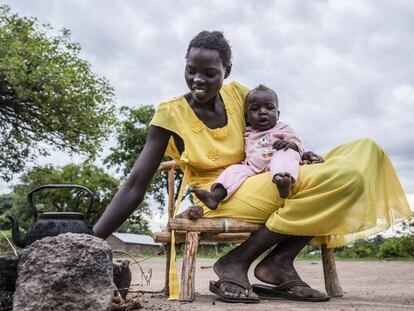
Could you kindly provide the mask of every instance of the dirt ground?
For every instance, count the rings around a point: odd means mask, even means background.
[[[258,304],[229,304],[218,301],[214,295],[209,292],[208,288],[209,280],[218,280],[211,267],[215,260],[198,258],[196,276],[196,301],[191,303],[182,303],[174,301],[168,301],[162,294],[152,293],[145,293],[142,298],[146,310],[172,311],[181,310],[201,311],[208,310],[229,310],[233,311],[244,310],[254,311],[283,310],[301,311],[306,310],[349,310],[368,311],[387,310],[393,311],[406,310],[414,310],[414,262],[386,261],[336,261],[339,277],[345,296],[341,298],[332,298],[329,302],[315,303],[280,300],[276,301],[262,301]],[[152,258],[139,264],[147,275],[152,270],[151,282],[147,286],[137,264],[132,264],[131,269],[133,273],[133,291],[161,291],[164,285],[165,260],[161,258]],[[324,284],[322,266],[321,261],[298,260],[295,265],[303,279],[316,289],[324,291]],[[249,279],[254,283],[258,282],[252,274]],[[178,261],[177,268],[181,268],[181,261]]]

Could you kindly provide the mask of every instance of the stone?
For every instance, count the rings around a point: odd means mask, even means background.
[[[0,291],[14,291],[15,287],[15,283],[17,278],[17,273],[18,257],[16,256],[9,255],[7,256],[0,256]]]
[[[107,242],[91,235],[70,233],[66,233],[53,237],[48,237],[35,242],[23,250],[18,265],[18,276],[16,284],[16,289],[13,299],[13,310],[26,311],[56,311],[81,311],[111,310],[112,299],[115,288],[113,283],[112,256],[111,248]]]
[[[132,277],[130,267],[129,269],[129,264],[130,264],[129,260],[118,260],[113,263],[113,279],[116,286],[119,291],[122,298],[125,300],[129,289]]]
[[[17,273],[18,257],[16,256],[0,256],[0,310],[11,308],[12,304],[12,300],[13,294],[15,290],[15,285],[17,277]]]

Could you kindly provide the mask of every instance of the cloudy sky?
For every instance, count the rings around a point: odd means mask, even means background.
[[[115,88],[117,104],[135,107],[146,104],[156,105],[162,101],[187,92],[183,77],[185,52],[189,40],[201,30],[222,30],[233,47],[233,70],[229,80],[236,80],[251,88],[262,82],[278,91],[281,104],[281,118],[290,123],[300,135],[308,148],[320,153],[327,151],[337,145],[361,137],[372,137],[388,152],[410,197],[414,194],[414,124],[413,120],[414,112],[414,1],[291,1],[247,1],[227,0],[223,1],[157,0],[146,1],[130,0],[109,1],[65,0],[7,0],[3,2],[22,15],[33,16],[57,29],[65,27],[71,30],[73,40],[80,43],[82,50],[81,56],[91,63],[95,72],[107,78]],[[57,163],[57,155],[40,161]]]

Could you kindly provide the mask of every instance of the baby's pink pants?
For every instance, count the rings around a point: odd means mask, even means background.
[[[227,191],[227,195],[224,200],[226,200],[231,197],[234,193],[241,185],[247,177],[255,175],[263,172],[270,171],[271,181],[276,174],[288,172],[295,181],[296,181],[298,175],[299,165],[301,158],[299,153],[291,148],[286,151],[280,150],[274,152],[267,165],[262,168],[258,168],[245,164],[234,164],[225,169],[212,186],[210,190],[214,190],[217,184],[221,184]]]

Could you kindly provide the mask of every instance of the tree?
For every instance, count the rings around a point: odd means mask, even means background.
[[[119,186],[119,181],[105,173],[103,169],[90,164],[85,163],[80,165],[73,164],[69,164],[61,168],[56,168],[50,165],[34,168],[20,177],[20,183],[14,187],[13,198],[13,206],[6,214],[15,214],[18,218],[21,225],[25,224],[26,229],[33,221],[27,200],[27,194],[33,189],[41,185],[48,184],[77,184],[82,185],[90,189],[94,196],[94,203],[92,209],[97,212],[87,216],[87,222],[91,224],[100,216],[117,191]],[[57,211],[64,212],[71,211],[86,214],[88,199],[85,192],[70,190],[55,189],[36,192],[33,196],[34,201],[39,212],[46,212]]]
[[[90,64],[79,57],[80,45],[70,41],[70,32],[66,29],[60,30],[56,36],[50,36],[46,32],[55,32],[51,26],[39,24],[36,18],[26,18],[11,13],[8,6],[0,5],[0,178],[10,180],[13,174],[22,171],[27,161],[33,159],[39,155],[48,155],[51,146],[58,150],[64,150],[74,153],[81,153],[92,158],[96,156],[104,139],[115,121],[113,100],[114,96],[113,89],[106,79],[99,77],[92,72]]]
[[[4,215],[12,208],[13,204],[13,194],[11,193],[6,193],[8,194],[4,194],[0,195],[0,230],[7,230],[11,227],[9,221]]]
[[[12,194],[8,193],[10,194],[1,194],[0,197],[0,214],[2,214],[8,211],[12,206],[13,197]]]
[[[124,177],[129,174],[137,158],[143,150],[148,132],[149,128],[149,124],[155,112],[154,106],[145,105],[136,109],[132,109],[127,107],[122,107],[121,112],[125,118],[124,120],[119,122],[117,129],[117,146],[110,149],[113,152],[103,161],[109,166],[115,166],[117,171],[121,171]],[[166,175],[157,171],[146,194],[153,197],[159,205],[161,211],[165,203],[165,192],[167,185]],[[181,174],[179,174],[178,182],[180,180]]]
[[[125,233],[131,233],[151,235],[151,229],[150,231],[148,220],[144,217],[151,215],[151,211],[148,204],[145,201],[140,204],[139,208],[135,210],[133,214],[115,231]]]

